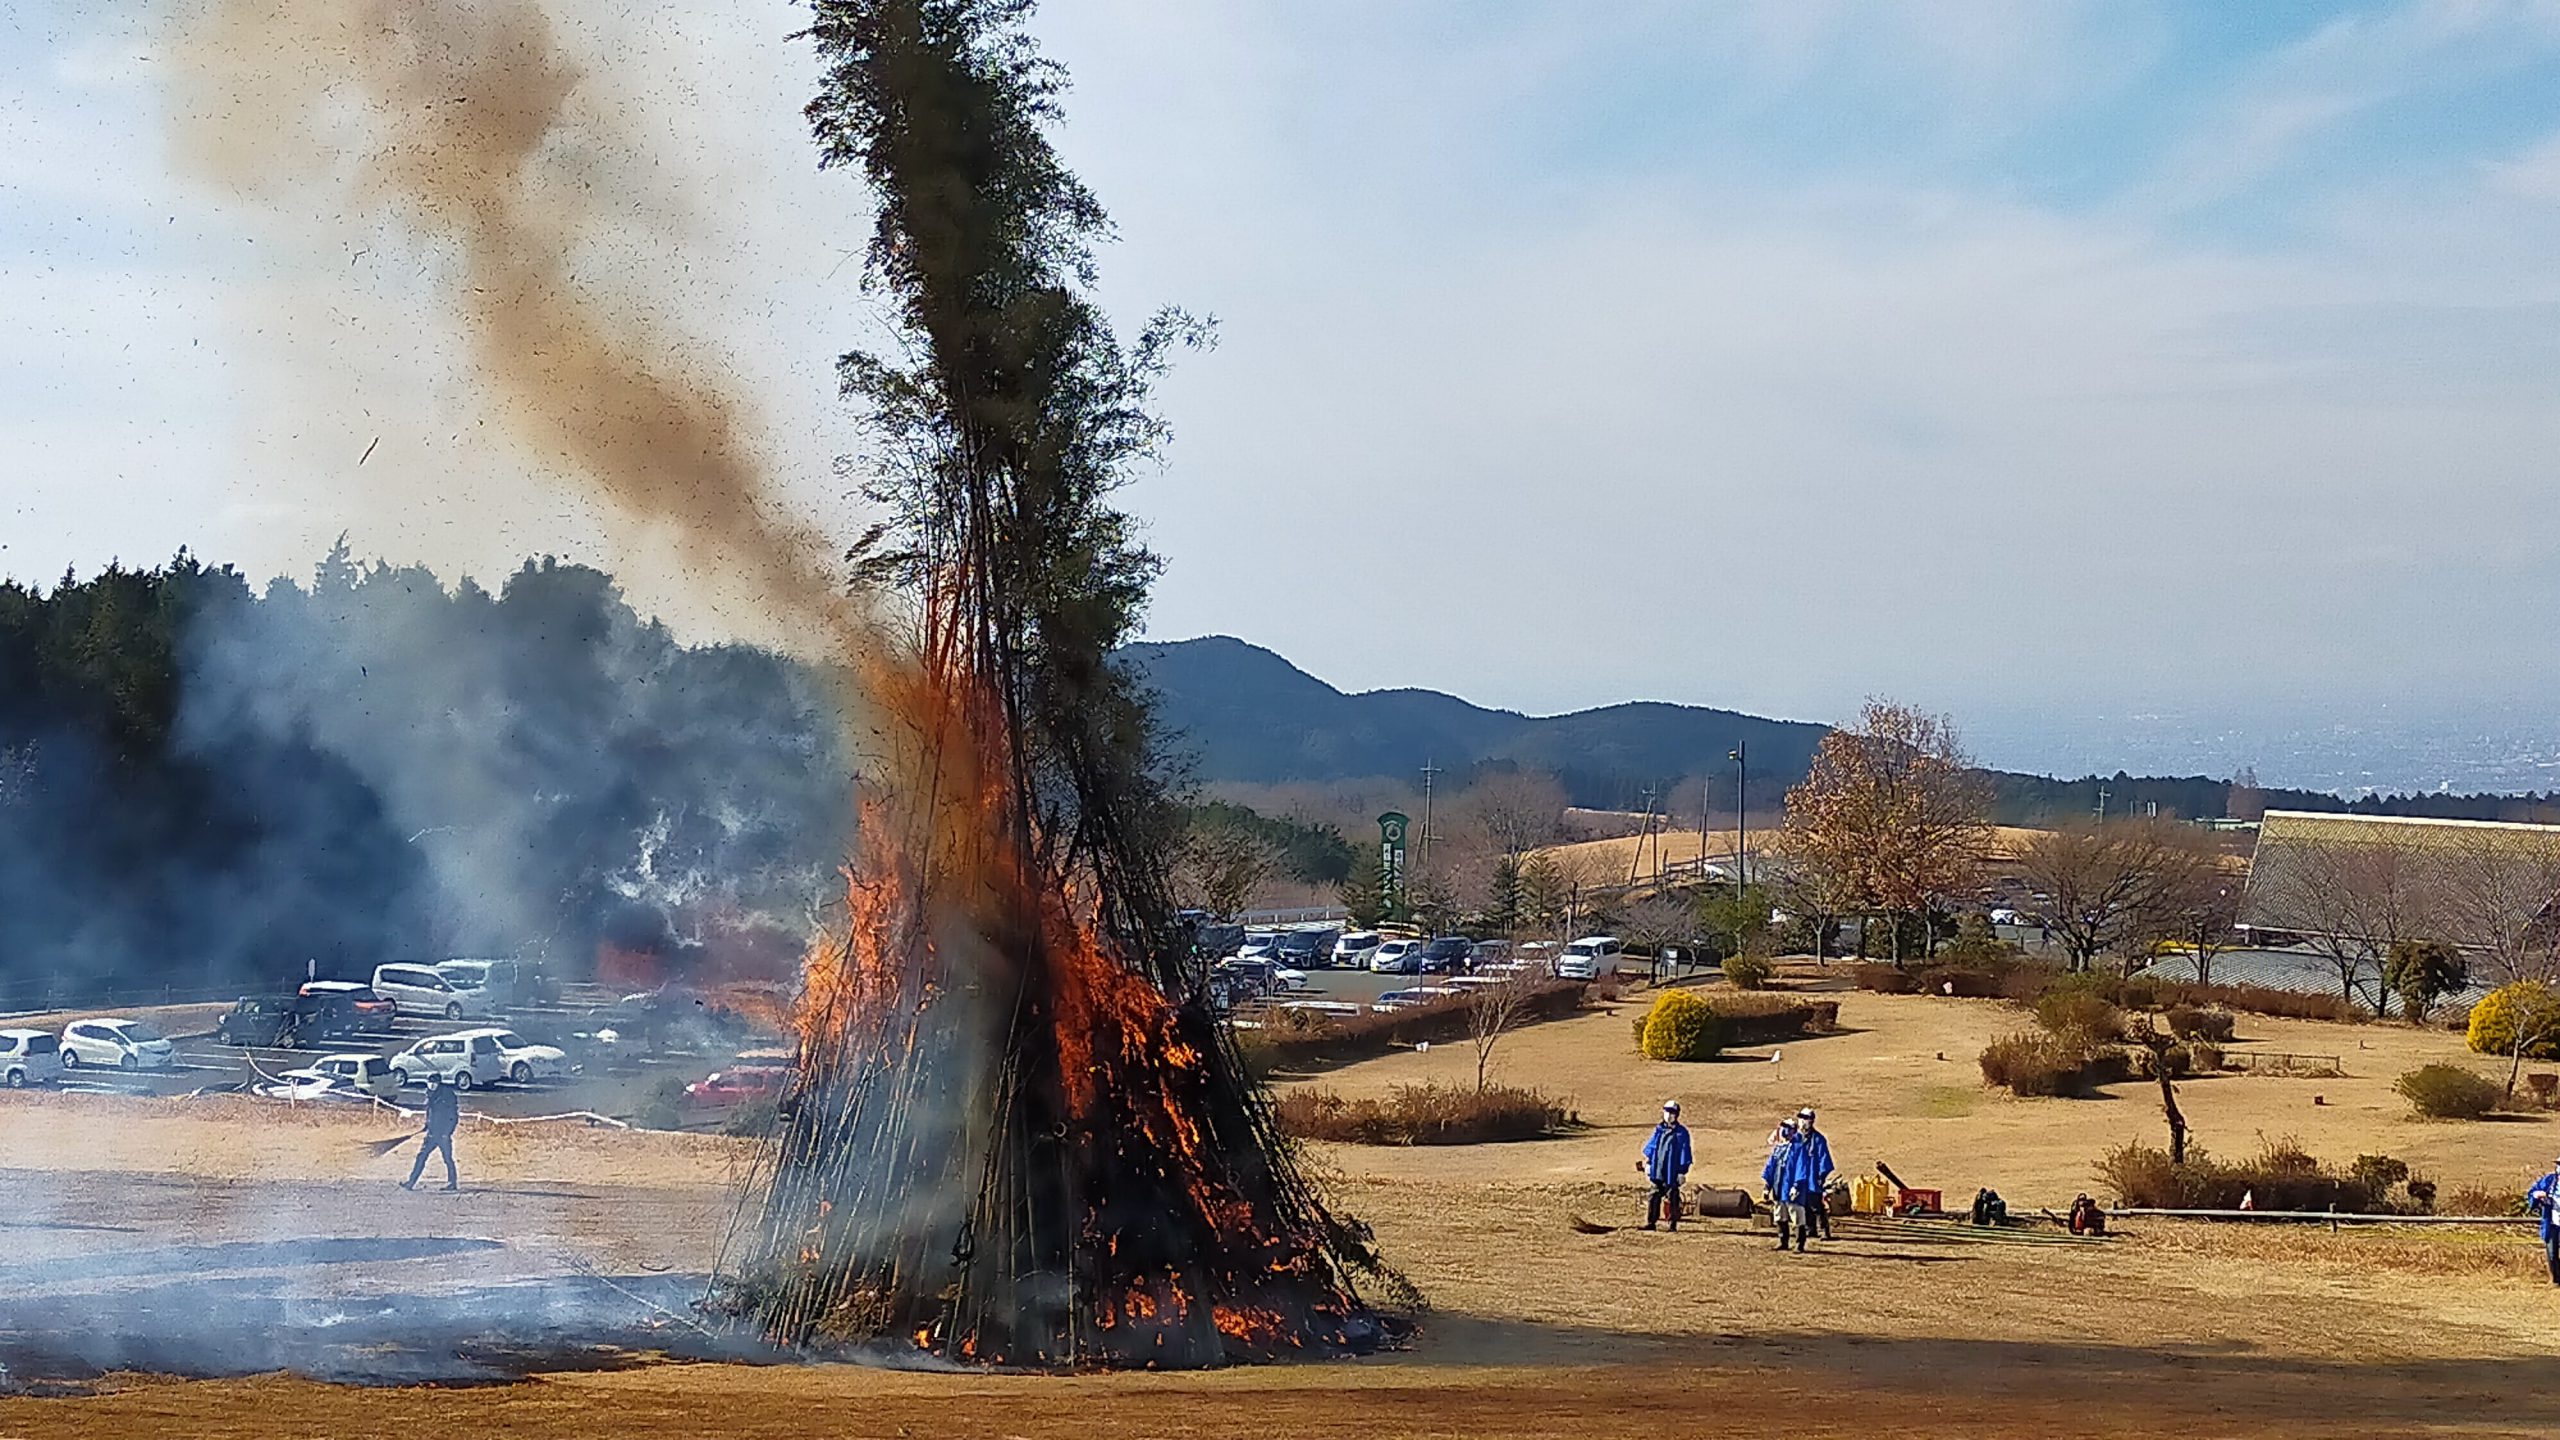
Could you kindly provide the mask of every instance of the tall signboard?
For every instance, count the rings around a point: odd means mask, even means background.
[[[1406,873],[1406,837],[1410,818],[1400,812],[1388,811],[1377,817],[1381,832],[1380,879],[1381,902],[1388,915],[1403,914]]]

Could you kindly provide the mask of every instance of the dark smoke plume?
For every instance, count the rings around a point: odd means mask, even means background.
[[[175,44],[177,149],[200,172],[267,217],[294,216],[354,236],[385,222],[408,239],[433,309],[464,332],[493,410],[560,482],[675,540],[689,581],[740,584],[811,653],[839,651],[856,618],[827,574],[830,547],[818,533],[778,513],[748,402],[643,309],[614,302],[578,264],[582,243],[616,224],[611,195],[598,187],[581,156],[646,139],[612,133],[612,107],[580,105],[583,77],[560,42],[559,23],[535,0],[213,0]]]

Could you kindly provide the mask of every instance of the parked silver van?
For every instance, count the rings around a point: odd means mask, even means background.
[[[476,993],[457,986],[432,966],[413,964],[388,964],[376,967],[371,986],[378,995],[393,1002],[399,1014],[457,1019],[472,1013],[481,1013],[484,1009]]]

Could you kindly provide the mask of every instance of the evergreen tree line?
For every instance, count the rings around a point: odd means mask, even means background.
[[[449,587],[425,568],[355,563],[341,542],[305,586],[280,579],[259,590],[241,572],[184,554],[153,570],[119,566],[45,589],[0,581],[0,995],[30,1004],[167,988],[191,992],[280,987],[310,972],[360,978],[382,962],[498,953],[548,961],[568,979],[590,969],[599,943],[682,956],[707,925],[758,913],[800,922],[843,849],[849,773],[820,676],[747,646],[685,646],[633,612],[605,573],[549,558],[528,562],[494,594],[467,579]]]

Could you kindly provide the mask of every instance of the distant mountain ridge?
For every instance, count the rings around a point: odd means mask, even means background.
[[[1544,717],[1485,707],[1442,693],[1413,687],[1346,694],[1266,649],[1232,637],[1130,645],[1120,652],[1159,694],[1159,714],[1199,780],[1278,783],[1389,777],[1413,779],[1427,762],[1444,768],[1460,783],[1468,770],[1511,766],[1554,773],[1577,805],[1632,809],[1644,789],[1703,774],[1716,781],[1721,803],[1730,803],[1731,766],[1725,757],[1737,742],[1748,744],[1755,804],[1771,802],[1802,776],[1828,726],[1662,702],[1632,702]]]
[[[1443,768],[1452,789],[1463,787],[1473,771],[1512,767],[1556,774],[1574,805],[1616,810],[1639,808],[1645,790],[1704,775],[1714,806],[1730,806],[1734,771],[1725,758],[1737,740],[1749,744],[1752,808],[1774,808],[1784,791],[1802,778],[1827,726],[1661,702],[1629,702],[1541,718],[1482,706],[1443,693],[1410,687],[1346,694],[1268,650],[1231,636],[1129,645],[1119,653],[1159,692],[1159,716],[1173,733],[1174,748],[1202,782],[1291,783],[1390,777],[1411,782],[1427,762]],[[1992,817],[2004,824],[2043,825],[2095,815],[2254,818],[2262,808],[2560,823],[2560,793],[2367,795],[2351,801],[2332,793],[2254,785],[2211,776],[2090,775],[2074,779],[1986,769],[1993,788]]]

